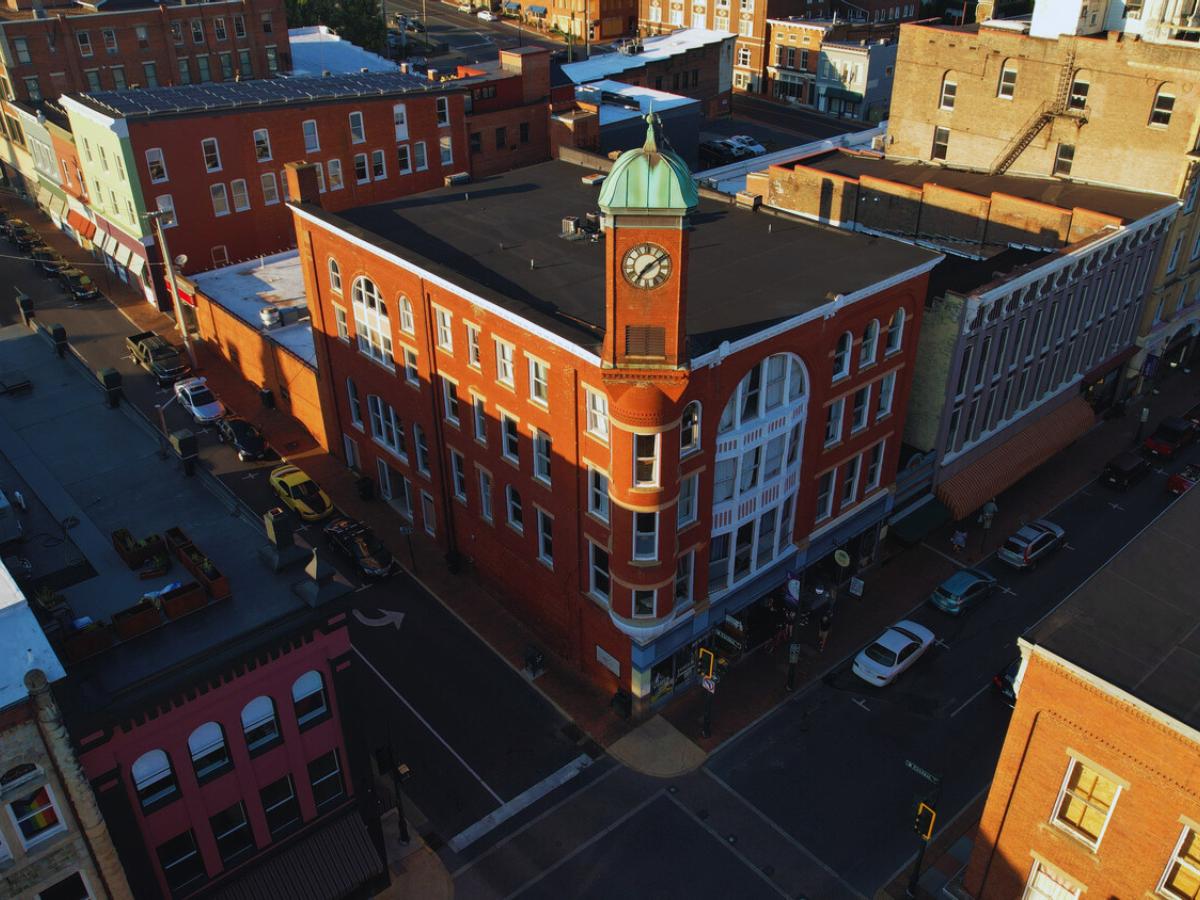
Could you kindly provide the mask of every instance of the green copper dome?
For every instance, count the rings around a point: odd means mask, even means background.
[[[646,141],[642,147],[623,152],[603,182],[598,204],[605,213],[643,211],[684,213],[698,206],[698,193],[686,163],[670,150],[660,151],[657,145],[654,114],[646,115],[647,127]]]

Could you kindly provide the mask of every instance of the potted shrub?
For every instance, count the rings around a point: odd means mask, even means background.
[[[207,595],[205,589],[199,583],[192,581],[159,595],[159,599],[163,611],[170,620],[177,619],[204,606],[207,601]]]
[[[152,600],[143,597],[138,603],[113,615],[112,620],[117,634],[121,639],[126,640],[146,632],[162,624],[162,619],[158,608]]]
[[[161,577],[167,574],[170,568],[170,559],[165,552],[161,552],[147,560],[143,568],[139,573],[139,578],[146,580]]]
[[[111,537],[112,543],[115,550],[125,563],[132,568],[134,567],[134,549],[135,541],[131,533],[126,529],[122,528],[112,532]]]

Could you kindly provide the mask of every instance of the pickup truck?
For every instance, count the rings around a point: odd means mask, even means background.
[[[126,345],[133,359],[153,375],[160,386],[166,387],[185,376],[189,371],[175,347],[154,332],[145,331],[127,337]]]

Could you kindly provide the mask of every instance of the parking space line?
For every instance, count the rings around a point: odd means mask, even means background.
[[[950,718],[954,717],[969,705],[977,698],[991,687],[991,683],[989,682],[979,689],[960,705],[950,714]]]
[[[752,813],[790,844],[816,864],[840,884],[851,892],[853,896],[866,900],[863,894],[843,878],[837,872],[773,820],[716,774],[705,765],[703,769],[704,773],[723,788]]]
[[[531,879],[528,880],[506,896],[506,900],[517,896],[544,879],[576,856],[596,843],[631,819],[659,798],[666,795],[666,789],[660,789],[627,812],[615,821],[589,838],[569,853]]]
[[[551,774],[473,824],[448,841],[448,846],[458,854],[467,847],[556,788],[573,778],[591,764],[591,758],[586,754],[582,754],[559,770]]]
[[[495,800],[498,804],[503,805],[505,801],[500,796],[432,726],[366,657],[357,647],[353,647],[354,651],[359,658],[425,727],[479,783]]]
[[[785,898],[790,899],[789,895],[732,843],[709,825],[707,821],[699,821],[693,811],[689,809],[673,795],[668,795],[668,799],[689,817],[697,821],[703,829],[713,836],[743,864],[761,879],[776,893]]]

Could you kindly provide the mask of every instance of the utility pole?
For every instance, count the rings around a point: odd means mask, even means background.
[[[182,307],[175,280],[174,265],[167,242],[162,224],[162,218],[166,211],[158,209],[147,212],[145,215],[153,224],[163,259],[165,275],[170,293],[173,299],[173,306],[176,318],[177,326],[182,336],[185,350],[194,373],[198,368],[197,361],[183,314]]]
[[[584,31],[585,53],[584,60],[590,59],[590,0],[584,0],[584,20],[583,27]]]

